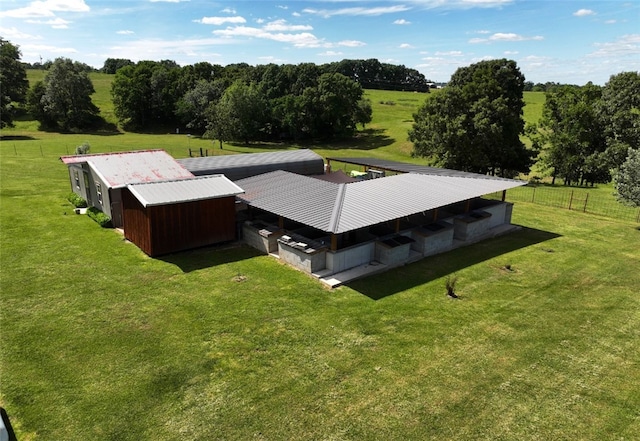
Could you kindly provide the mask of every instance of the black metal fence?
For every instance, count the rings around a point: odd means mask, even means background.
[[[508,190],[506,194],[506,200],[510,202],[526,202],[604,216],[622,220],[632,221],[640,223],[640,207],[632,207],[626,206],[617,201],[612,195],[605,194],[600,191],[589,191],[589,189],[577,188],[577,189],[527,185]],[[501,193],[492,196],[496,198],[501,197]]]

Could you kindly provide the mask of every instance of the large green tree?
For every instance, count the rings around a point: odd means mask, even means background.
[[[12,126],[15,114],[14,103],[25,103],[29,85],[27,80],[26,71],[20,61],[21,55],[19,47],[0,37],[0,127]]]
[[[597,111],[602,95],[602,87],[589,83],[584,86],[562,86],[546,94],[546,98],[537,133],[533,132],[532,138],[536,144],[543,148],[542,162],[550,168],[554,183],[556,177],[563,178],[568,186],[573,183],[581,184],[587,183],[609,182],[611,178],[610,171],[613,165],[608,159],[605,126]]]
[[[528,172],[535,153],[525,147],[520,138],[525,128],[522,116],[524,104],[523,97],[524,77],[513,60],[500,59],[480,62],[457,70],[446,88],[426,101],[414,116],[414,123],[408,137],[414,144],[414,155],[431,158],[437,165],[467,171],[512,177],[521,172]]]
[[[615,167],[620,166],[625,159],[629,148],[640,149],[640,72],[623,72],[616,75],[611,76],[609,81],[604,86],[600,103],[598,108],[599,116],[603,123],[607,140],[607,156],[610,163]]]
[[[96,127],[102,121],[99,116],[99,109],[92,103],[91,96],[95,90],[83,64],[64,58],[58,58],[52,64],[42,83],[34,85],[35,93],[30,96],[34,114],[44,126],[65,131],[72,131],[83,130]]]
[[[235,140],[247,143],[261,139],[261,131],[267,118],[265,114],[267,106],[263,96],[255,83],[247,85],[244,80],[238,79],[231,86],[227,88],[212,112],[209,130],[222,140]]]
[[[616,188],[618,199],[625,203],[640,207],[640,149],[630,149],[627,159],[621,166],[616,175]]]

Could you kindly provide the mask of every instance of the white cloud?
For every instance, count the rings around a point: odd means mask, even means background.
[[[400,25],[407,25],[411,24],[411,22],[404,19],[398,19],[393,22],[393,24]]]
[[[70,22],[61,18],[54,18],[47,20],[26,20],[27,23],[34,24],[41,24],[48,25],[55,29],[67,29]]]
[[[640,34],[632,34],[621,36],[618,40],[613,42],[599,43],[593,45],[598,49],[588,55],[591,57],[617,57],[636,56],[640,55]],[[640,62],[636,62],[636,66],[640,64]]]
[[[67,47],[62,47],[50,45],[25,44],[20,46],[20,48],[25,58],[39,58],[41,54],[49,54],[55,56],[61,56],[75,54],[79,52],[75,48]]]
[[[448,51],[444,52],[439,51],[435,52],[436,57],[437,56],[462,56],[464,52],[460,51]]]
[[[580,9],[573,13],[573,15],[579,17],[583,17],[587,16],[596,15],[596,14],[593,10],[587,9]]]
[[[167,3],[175,3],[188,2],[191,0],[148,0],[152,3],[166,2]]]
[[[221,25],[226,23],[235,24],[241,24],[246,23],[246,19],[240,16],[230,16],[228,17],[204,17],[201,19],[194,20],[194,22],[211,25]]]
[[[410,7],[403,5],[399,5],[395,6],[391,6],[371,7],[367,8],[363,7],[356,7],[337,9],[332,10],[326,9],[319,10],[310,8],[305,8],[302,12],[309,14],[318,15],[322,17],[327,18],[334,16],[378,16],[386,14],[402,12],[410,10]]]
[[[324,57],[334,57],[343,55],[343,53],[338,51],[327,51],[320,53],[317,55]]]
[[[236,15],[237,13],[237,11],[233,8],[227,7],[223,9],[222,8],[221,12],[229,14]]]
[[[3,11],[0,11],[0,17],[23,18],[54,17],[56,12],[86,12],[90,11],[89,6],[82,0],[43,0],[31,2],[25,7]]]
[[[193,58],[199,61],[220,56],[218,53],[210,52],[210,49],[224,44],[228,44],[229,40],[213,38],[207,38],[203,39],[166,40],[158,39],[142,39],[133,41],[129,41],[109,48],[108,53],[104,54],[104,58],[127,58],[135,61],[147,59],[189,58]]]
[[[606,19],[605,24],[613,24],[617,23],[617,20],[613,19],[609,19],[611,20],[607,20]]]
[[[409,49],[414,48],[414,46],[410,44],[406,43],[404,43],[399,45],[399,48],[404,49]]]
[[[309,25],[292,25],[287,23],[286,20],[281,19],[269,23],[264,26],[263,29],[270,32],[295,31],[302,31],[313,30],[313,27]]]
[[[120,35],[130,35],[134,34],[134,31],[128,30],[122,30],[115,32]]]
[[[234,37],[245,37],[265,39],[292,44],[297,47],[318,47],[325,46],[325,43],[310,33],[305,32],[296,34],[282,33],[272,33],[260,28],[241,26],[234,27],[230,27],[226,29],[213,31],[214,34],[223,37],[231,38]]]
[[[0,27],[0,35],[7,39],[12,40],[41,40],[42,37],[24,33],[18,30],[17,28],[13,27],[10,28]]]
[[[337,43],[338,46],[351,47],[359,47],[367,45],[363,42],[355,40],[345,40]]]
[[[541,36],[524,36],[519,34],[511,33],[495,33],[487,38],[473,38],[468,41],[470,44],[474,44],[496,42],[506,42],[529,41],[531,40],[536,41],[540,41],[545,38]]]
[[[503,54],[506,55],[515,55],[519,54],[519,51],[504,51]]]

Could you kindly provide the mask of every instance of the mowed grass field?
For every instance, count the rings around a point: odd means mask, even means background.
[[[640,270],[640,232],[636,224],[521,202],[515,204],[513,222],[523,227],[518,232],[424,260],[331,291],[305,275],[245,246],[210,247],[151,260],[114,230],[101,229],[87,217],[75,215],[65,198],[70,189],[66,167],[57,159],[88,140],[94,152],[163,147],[179,158],[190,148],[212,148],[210,141],[170,134],[66,135],[37,132],[24,120],[14,130],[3,130],[0,145],[0,405],[5,408],[20,440],[311,440],[415,440],[436,439],[569,440],[636,439],[640,429]],[[404,151],[410,111],[425,95],[371,92],[375,119],[354,146],[312,146],[323,155],[367,155],[412,161]],[[457,275],[457,301],[445,296],[445,278]],[[224,153],[282,147],[225,145]]]

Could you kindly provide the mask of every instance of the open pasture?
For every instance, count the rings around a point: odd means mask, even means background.
[[[640,232],[636,224],[518,201],[512,221],[523,228],[518,232],[423,260],[331,291],[309,277],[243,246],[210,247],[151,260],[114,230],[101,229],[86,216],[75,215],[65,198],[70,190],[66,168],[57,158],[89,140],[93,152],[162,147],[177,157],[187,156],[188,148],[211,148],[211,142],[174,134],[63,135],[39,132],[19,125],[4,132],[0,148],[0,256],[1,260],[0,351],[0,405],[5,408],[20,440],[220,440],[363,440],[546,439],[569,440],[634,439],[640,431],[640,297]],[[410,109],[426,95],[368,92],[374,105],[375,143],[348,149],[337,146],[313,146],[321,155],[369,155],[409,161],[397,123],[408,124]],[[445,279],[455,274],[459,299],[446,297]],[[282,146],[224,146],[226,151],[258,151]],[[395,101],[381,111],[375,101]]]

